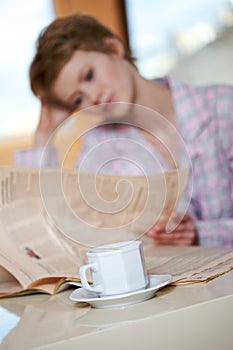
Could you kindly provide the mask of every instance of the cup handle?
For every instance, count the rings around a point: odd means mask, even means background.
[[[91,285],[89,283],[86,276],[86,271],[89,269],[93,271],[97,271],[96,270],[97,265],[95,264],[87,264],[80,267],[80,277],[82,285],[86,290],[93,292],[102,292],[102,290],[101,286],[96,286],[94,287]]]

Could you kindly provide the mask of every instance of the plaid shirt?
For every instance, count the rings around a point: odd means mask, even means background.
[[[178,130],[184,141],[192,161],[193,185],[193,191],[191,200],[188,210],[195,220],[200,245],[233,248],[233,87],[229,86],[217,85],[196,87],[185,84],[169,78],[157,80],[163,84],[167,84],[171,87],[178,125]],[[98,164],[107,160],[118,156],[118,160],[111,162],[106,162],[102,172],[124,175],[141,175],[140,165],[147,174],[162,170],[158,167],[157,169],[151,168],[151,156],[155,151],[148,141],[143,138],[137,129],[129,126],[118,127],[111,130],[107,125],[93,130],[86,134],[83,149],[76,167],[83,166],[83,170],[95,171],[97,165],[93,159],[98,159]],[[38,165],[38,150],[16,151],[15,159],[18,165]],[[98,151],[98,146],[94,158],[85,156],[97,142],[104,144],[105,141],[113,140],[118,137],[117,142],[113,142],[111,147],[107,141],[105,150]],[[54,151],[51,151],[51,157],[47,154],[47,165],[54,166],[55,162]],[[126,150],[125,141],[128,140],[127,158],[134,160],[129,162],[120,158]],[[141,153],[141,147],[137,148],[137,142],[148,150],[148,159],[145,159],[145,152]],[[160,164],[163,170],[167,169],[167,164],[160,159]],[[134,161],[139,163],[139,167],[135,165]],[[126,139],[123,144],[120,139]]]

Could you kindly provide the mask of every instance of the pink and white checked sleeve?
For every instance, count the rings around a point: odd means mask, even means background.
[[[24,166],[41,167],[39,166],[48,167],[57,167],[58,165],[58,157],[57,152],[55,148],[47,148],[45,151],[45,148],[29,148],[25,149],[20,149],[15,152],[14,157],[15,164],[19,166]]]

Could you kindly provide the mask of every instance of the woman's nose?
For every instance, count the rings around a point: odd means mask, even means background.
[[[93,92],[93,95],[92,93],[90,97],[91,99],[92,105],[97,105],[101,103],[102,101],[101,102],[101,97],[100,93],[96,92]]]
[[[100,90],[98,89],[97,88],[97,87],[93,85],[93,86],[86,87],[86,96],[88,96],[89,101],[91,105],[96,105],[102,103],[101,96],[102,95]]]

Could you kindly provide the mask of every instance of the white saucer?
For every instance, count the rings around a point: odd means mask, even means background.
[[[92,306],[96,308],[105,308],[118,307],[127,305],[141,302],[147,300],[151,298],[156,294],[157,290],[163,287],[168,284],[172,281],[172,276],[168,274],[163,275],[149,275],[149,284],[147,288],[128,293],[121,294],[109,296],[101,296],[97,293],[88,291],[83,288],[79,288],[73,291],[70,296],[70,299],[77,302],[83,302],[88,303]]]

